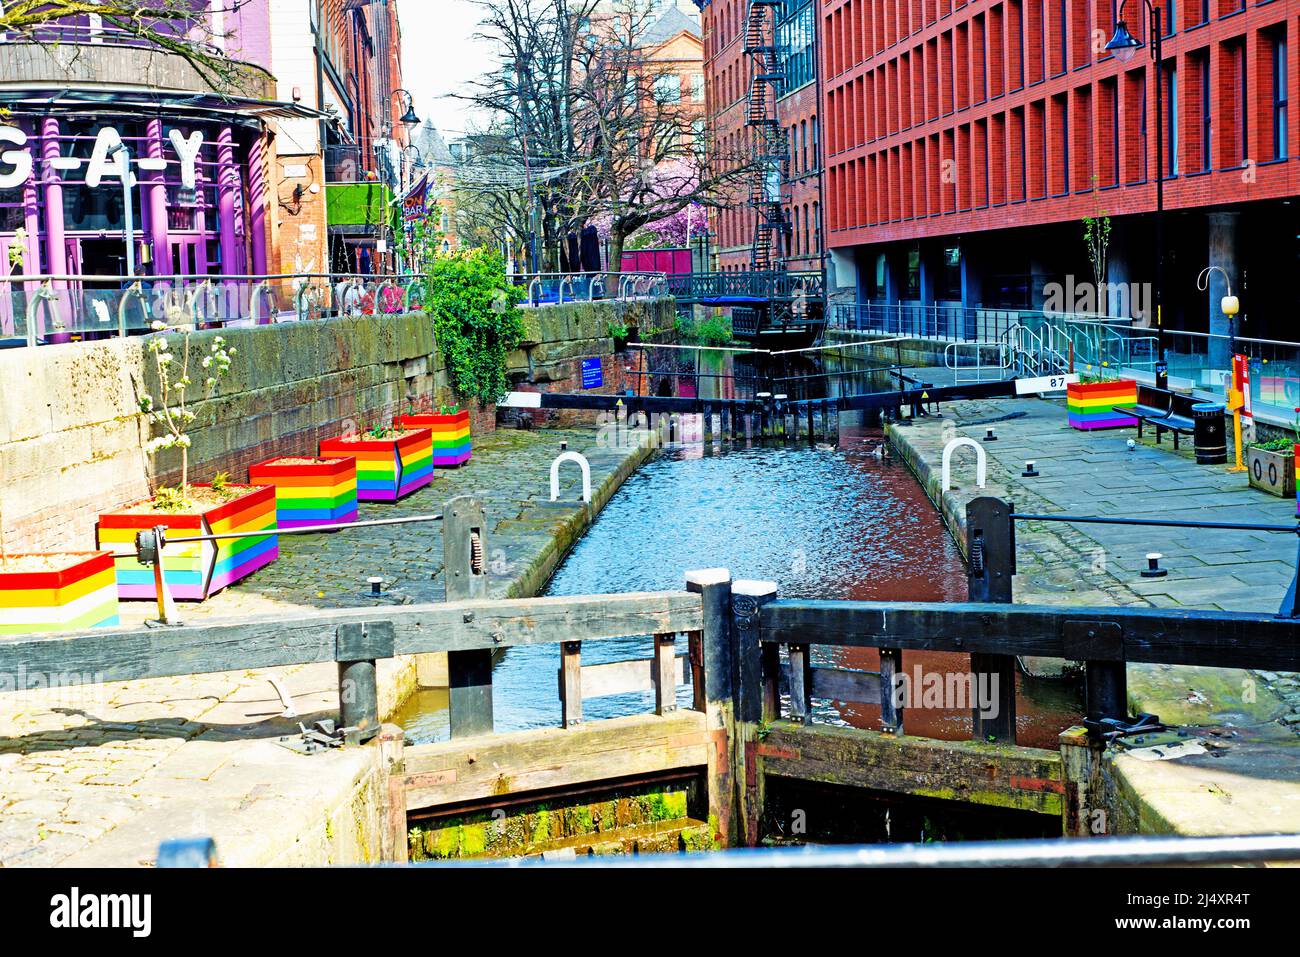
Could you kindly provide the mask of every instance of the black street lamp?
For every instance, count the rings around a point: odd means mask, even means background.
[[[1165,263],[1164,238],[1164,204],[1163,187],[1164,171],[1163,62],[1161,51],[1162,30],[1160,9],[1147,0],[1142,0],[1148,16],[1148,34],[1151,38],[1151,57],[1155,64],[1157,165],[1156,178],[1157,209],[1156,216],[1156,257],[1155,312],[1159,358],[1157,369],[1158,386],[1164,386],[1162,371],[1167,369],[1163,328],[1162,303]],[[1128,63],[1145,44],[1130,32],[1123,18],[1124,7],[1128,0],[1122,0],[1118,9],[1114,35],[1105,48],[1121,63]]]
[[[401,95],[405,104],[405,110],[399,121],[408,129],[408,131],[419,125],[420,120],[414,109],[412,93],[403,88],[398,88],[393,90],[391,96]]]

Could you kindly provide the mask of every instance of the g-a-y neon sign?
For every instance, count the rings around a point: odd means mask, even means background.
[[[120,134],[113,126],[99,129],[90,158],[86,160],[75,157],[55,157],[48,162],[53,171],[75,171],[86,165],[85,184],[91,188],[97,188],[106,176],[121,180],[129,178],[129,186],[137,185],[127,151],[115,149],[123,143]],[[27,147],[28,135],[15,127],[0,125],[0,190],[21,187],[31,175],[35,160]],[[169,139],[180,163],[182,187],[195,190],[197,161],[203,141],[203,132],[195,131],[187,138],[177,130],[171,130]],[[140,157],[133,164],[142,171],[163,171],[169,163],[165,158]],[[4,149],[5,145],[19,148]]]

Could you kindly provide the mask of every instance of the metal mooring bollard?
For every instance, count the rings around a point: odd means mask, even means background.
[[[1025,468],[1022,473],[1022,477],[1037,477],[1041,474],[1035,467],[1035,462],[1032,460],[1027,460],[1025,464]]]
[[[1143,578],[1158,578],[1167,576],[1168,572],[1159,566],[1159,562],[1164,556],[1159,553],[1150,553],[1146,556],[1148,563],[1148,568],[1140,573]]]
[[[998,440],[995,431],[991,426],[986,429],[986,434],[983,441],[988,442],[993,442]]]

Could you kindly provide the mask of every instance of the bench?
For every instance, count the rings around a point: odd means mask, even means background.
[[[1179,449],[1180,434],[1194,434],[1194,422],[1191,416],[1191,407],[1201,401],[1192,396],[1166,389],[1139,385],[1138,392],[1138,402],[1133,408],[1115,407],[1114,411],[1132,416],[1137,419],[1138,437],[1142,438],[1144,425],[1149,424],[1156,428],[1156,441],[1159,445],[1164,431],[1173,433],[1175,450]]]

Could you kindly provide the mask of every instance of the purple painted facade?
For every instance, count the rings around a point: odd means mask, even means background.
[[[196,107],[182,96],[154,96],[135,87],[105,102],[88,102],[82,110],[71,99],[48,111],[22,105],[0,122],[0,152],[15,151],[31,156],[30,175],[15,183],[19,167],[0,161],[0,268],[4,273],[127,276],[124,191],[116,160],[105,157],[119,139],[128,151],[134,184],[129,191],[134,231],[131,239],[136,275],[242,275],[265,272],[268,200],[266,130],[262,121],[215,97]],[[114,325],[123,283],[86,280],[55,284],[60,297],[49,313],[37,313],[38,339],[66,330],[89,335],[102,332],[106,314]],[[268,0],[251,0],[219,26],[233,34],[221,42],[229,56],[265,67],[271,62]],[[139,45],[139,41],[104,32],[83,15],[46,32],[64,42]],[[0,339],[21,330],[27,290],[0,285]],[[52,76],[47,84],[33,84],[34,89],[53,97],[67,82]],[[188,33],[194,42],[212,39],[200,28]],[[185,34],[184,24],[172,28]]]

